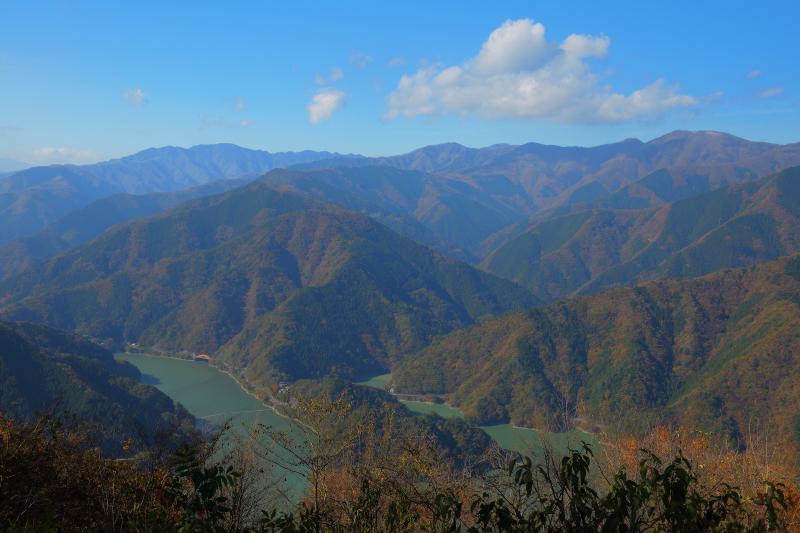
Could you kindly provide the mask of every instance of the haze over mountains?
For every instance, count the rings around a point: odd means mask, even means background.
[[[213,181],[231,178],[255,177],[273,168],[326,158],[336,155],[328,152],[302,152],[270,153],[265,151],[245,149],[231,144],[198,145],[188,149],[173,147],[147,149],[127,157],[89,165],[58,165],[30,168],[0,179],[0,243],[16,238],[31,235],[69,212],[81,208],[98,199],[118,193],[141,194],[155,192],[169,192],[197,186]]]
[[[480,188],[460,181],[416,170],[405,170],[384,166],[365,166],[353,168],[342,167],[330,169],[295,171],[276,170],[267,174],[262,180],[273,187],[294,192],[310,198],[333,202],[373,217],[404,235],[429,245],[447,254],[473,262],[477,259],[476,251],[485,237],[519,220],[519,215],[509,210],[504,203],[493,198]]]
[[[591,148],[549,146],[532,143],[518,146],[500,145],[477,149],[451,144],[426,147],[401,156],[369,158],[312,152],[274,154],[227,145],[206,145],[188,149],[172,148],[150,149],[128,157],[94,165],[37,167],[0,179],[0,243],[34,234],[63,216],[94,201],[121,192],[137,194],[178,190],[229,177],[252,179],[273,168],[293,166],[296,170],[317,170],[306,176],[275,174],[267,181],[317,199],[327,200],[374,215],[397,230],[445,252],[476,263],[520,229],[514,226],[539,213],[593,201],[611,201],[615,207],[640,207],[649,200],[620,200],[648,196],[633,184],[652,173],[667,169],[683,194],[704,192],[728,183],[751,180],[800,163],[800,145],[779,145],[753,142],[716,132],[676,132],[646,143],[634,139]],[[381,167],[384,171],[344,170],[348,167]],[[688,176],[692,185],[680,187]],[[415,172],[406,176],[395,169]],[[659,182],[660,189],[673,187]]]
[[[244,184],[249,180],[233,178],[211,182],[205,185],[174,192],[139,195],[120,193],[97,200],[84,207],[71,212],[33,235],[16,239],[0,245],[0,278],[4,278],[21,272],[35,264],[97,237],[116,224],[158,213],[193,198],[209,195],[232,189]]]
[[[33,166],[16,160],[4,158],[0,158],[0,173],[8,173],[18,171]]]

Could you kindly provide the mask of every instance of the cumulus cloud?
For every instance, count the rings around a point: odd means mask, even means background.
[[[33,150],[31,156],[27,158],[33,163],[42,164],[51,164],[62,163],[81,164],[88,163],[96,160],[95,155],[89,150],[84,150],[62,147],[44,147]]]
[[[757,96],[761,98],[770,98],[781,95],[784,91],[784,87],[778,86],[763,90],[757,93]]]
[[[430,65],[402,77],[389,97],[386,118],[445,115],[478,116],[489,118],[544,118],[564,122],[599,123],[616,123],[633,119],[658,116],[671,109],[694,106],[700,103],[697,98],[680,93],[678,86],[659,79],[629,94],[616,93],[611,87],[600,83],[600,79],[590,68],[590,59],[606,57],[610,44],[609,37],[572,34],[561,43],[546,39],[544,26],[529,19],[508,20],[491,33],[477,55],[457,66]]]
[[[344,72],[341,68],[337,67],[331,67],[327,76],[317,73],[313,82],[318,85],[324,85],[332,82],[341,81],[344,77]]]
[[[146,96],[144,92],[141,88],[131,88],[123,91],[122,95],[125,101],[134,106],[140,106],[146,102]]]
[[[759,77],[763,74],[762,73],[759,69],[752,69],[746,74],[746,78],[749,79],[754,79]]]
[[[333,89],[324,89],[319,91],[313,96],[312,100],[307,106],[309,122],[313,125],[332,117],[333,113],[339,109],[344,101],[345,93],[339,90]]]
[[[359,68],[363,68],[372,63],[373,59],[371,55],[364,52],[356,50],[351,53],[348,60],[350,64],[354,65]]]

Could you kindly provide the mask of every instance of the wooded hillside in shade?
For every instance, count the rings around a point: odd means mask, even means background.
[[[109,351],[76,336],[33,324],[0,322],[0,409],[4,416],[30,422],[42,415],[54,416],[93,445],[98,446],[111,455],[121,455],[125,442],[129,451],[157,445],[175,445],[197,437],[192,416],[153,386],[141,383],[140,372],[130,364],[116,362]]]

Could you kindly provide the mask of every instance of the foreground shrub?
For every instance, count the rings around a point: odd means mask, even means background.
[[[605,446],[617,452],[617,461],[597,460],[588,443],[561,456],[546,450],[540,458],[512,456],[501,467],[456,471],[424,435],[396,435],[387,424],[383,434],[331,448],[318,442],[306,460],[318,466],[311,476],[310,494],[293,513],[265,510],[256,517],[239,504],[237,485],[256,472],[241,472],[216,452],[217,438],[199,447],[182,447],[165,462],[141,455],[125,459],[109,459],[49,418],[28,426],[0,417],[0,529],[11,531],[320,531],[563,532],[678,532],[709,531],[754,532],[794,531],[795,488],[782,480],[761,479],[742,490],[735,482],[753,480],[734,476],[730,480],[708,471],[711,463],[698,465],[691,457],[707,457],[708,450],[692,439],[686,453],[679,447],[674,453],[662,454],[674,437],[662,433],[659,450],[631,449],[610,442]]]

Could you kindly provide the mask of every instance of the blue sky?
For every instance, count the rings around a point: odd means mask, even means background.
[[[164,2],[0,1],[0,156],[35,163],[86,162],[124,155],[152,146],[229,142],[272,151],[321,149],[372,155],[399,153],[427,144],[453,141],[472,146],[533,141],[566,145],[595,145],[631,137],[649,139],[675,129],[717,129],[752,139],[784,143],[800,141],[800,70],[796,57],[800,5],[796,1],[726,2],[533,2],[304,2]]]

